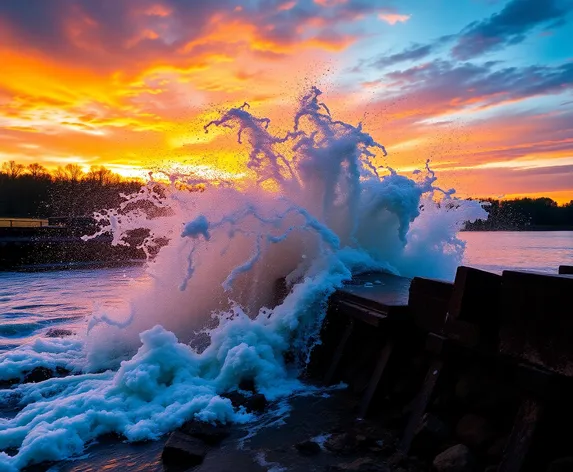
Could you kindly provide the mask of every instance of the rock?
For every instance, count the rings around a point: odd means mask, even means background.
[[[172,466],[179,466],[190,467],[198,465],[202,463],[207,453],[207,446],[202,440],[185,434],[180,431],[175,431],[170,436],[164,447],[162,454],[162,460],[164,464]]]
[[[460,376],[455,386],[454,392],[457,399],[462,402],[467,402],[470,398],[472,394],[479,388],[479,383],[476,379],[476,373],[465,373]]]
[[[488,449],[486,453],[487,457],[492,461],[496,461],[501,459],[503,455],[504,450],[509,439],[505,436],[499,438],[494,441]]]
[[[434,458],[433,465],[434,469],[438,472],[473,472],[476,470],[475,461],[470,451],[466,445],[458,444],[446,450]]]
[[[400,466],[405,464],[407,460],[407,455],[399,451],[397,451],[388,458],[387,462],[389,466],[393,467]]]
[[[551,462],[545,472],[573,472],[573,457],[564,457],[558,459]]]
[[[71,374],[71,371],[63,367],[59,366],[57,366],[56,369],[56,374],[61,377],[63,377],[67,376]]]
[[[263,412],[267,406],[267,402],[266,397],[262,394],[255,394],[248,396],[236,391],[227,393],[223,396],[230,399],[234,407],[243,407],[249,412]]]
[[[321,452],[321,449],[319,444],[313,441],[304,441],[299,443],[295,445],[295,447],[301,455],[308,456],[312,456],[317,454]]]
[[[46,332],[45,336],[51,338],[61,337],[65,337],[73,335],[73,333],[71,330],[60,328],[51,328]]]
[[[327,472],[390,472],[390,469],[386,465],[371,458],[361,458],[352,462],[340,464],[332,466],[332,465],[327,468]]]
[[[357,451],[357,447],[354,438],[351,434],[347,433],[341,433],[337,434],[333,434],[326,440],[325,445],[326,449],[336,454],[351,454]]]
[[[461,442],[469,447],[479,449],[483,447],[492,437],[492,429],[488,421],[484,418],[480,416],[472,414],[467,414],[459,420],[456,426],[456,435]]]
[[[394,450],[395,435],[385,430],[381,429],[379,425],[370,424],[369,422],[360,422],[342,430],[338,430],[329,436],[324,445],[326,449],[336,454],[351,454],[359,451],[363,453],[369,452],[384,453],[388,454]]]
[[[411,448],[412,451],[423,456],[434,456],[439,450],[443,449],[444,442],[447,441],[450,436],[450,429],[446,423],[444,422],[435,414],[428,413],[424,415],[421,423],[415,432]]]
[[[214,424],[191,420],[185,423],[178,430],[187,435],[200,439],[209,445],[217,445],[230,435],[230,426],[219,423]]]
[[[0,390],[7,389],[11,388],[11,387],[20,383],[20,379],[16,378],[11,378],[13,379],[4,380],[0,380]]]
[[[473,408],[490,412],[501,410],[502,414],[505,405],[511,405],[515,400],[516,391],[511,382],[507,382],[503,379],[497,378],[482,369],[476,369],[474,368],[460,377],[455,387],[455,396],[458,401],[465,405],[471,404]]]
[[[241,381],[237,387],[241,390],[250,392],[255,393],[256,391],[254,380],[252,379],[247,378],[242,380]]]
[[[45,367],[37,367],[30,371],[24,378],[24,383],[36,383],[44,381],[49,379],[53,377],[54,373],[52,370]]]

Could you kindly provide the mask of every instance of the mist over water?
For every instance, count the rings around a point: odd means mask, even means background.
[[[43,340],[0,355],[0,379],[10,379],[35,366],[65,367],[79,374],[0,391],[0,403],[17,403],[24,409],[13,419],[0,419],[0,445],[19,450],[13,457],[0,452],[0,470],[16,470],[35,461],[63,459],[79,453],[99,435],[115,431],[130,440],[154,439],[194,417],[205,421],[248,422],[252,416],[218,395],[236,388],[243,378],[253,379],[258,390],[272,400],[306,388],[297,378],[318,335],[329,295],[353,274],[370,270],[382,270],[407,276],[419,275],[451,278],[462,259],[465,245],[456,235],[464,221],[486,216],[479,203],[455,199],[453,190],[440,190],[436,177],[427,164],[410,179],[387,166],[386,150],[359,126],[336,120],[319,98],[322,93],[314,87],[301,100],[290,132],[282,136],[273,135],[271,122],[252,113],[247,105],[231,109],[205,127],[206,133],[217,127],[233,132],[248,154],[247,177],[240,181],[206,181],[194,175],[172,174],[168,182],[152,179],[135,195],[127,195],[121,207],[98,213],[103,231],[113,231],[115,244],[124,244],[130,230],[144,228],[150,232],[143,246],[151,253],[158,243],[168,241],[148,263],[144,281],[130,286],[123,306],[95,309],[85,333],[66,339]],[[290,292],[282,304],[275,306],[275,281],[285,276]],[[294,353],[295,362],[285,362],[285,353]]]

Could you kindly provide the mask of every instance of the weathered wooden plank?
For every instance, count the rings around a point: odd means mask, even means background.
[[[367,389],[362,399],[359,414],[359,418],[365,418],[374,395],[386,368],[394,347],[394,342],[391,338],[381,351],[374,371],[369,381]]]
[[[453,290],[453,284],[445,281],[418,277],[415,277],[412,281],[409,292],[409,306],[416,325],[428,332],[440,333],[443,328],[449,304]]]
[[[500,352],[569,377],[573,377],[573,276],[519,271],[504,271],[503,276],[502,303],[502,324],[500,332]]]
[[[519,472],[524,463],[540,418],[544,409],[541,403],[533,397],[525,397],[522,401],[510,436],[505,450],[503,459],[498,469],[498,472]]]
[[[452,294],[449,304],[444,329],[444,336],[468,347],[475,347],[481,343],[490,346],[496,346],[500,323],[500,316],[502,277],[496,274],[465,266],[460,266],[457,271]]]

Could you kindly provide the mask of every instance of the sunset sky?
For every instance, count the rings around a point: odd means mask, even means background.
[[[254,114],[271,117],[271,126],[281,131],[290,125],[296,98],[313,84],[324,90],[323,98],[336,118],[362,124],[389,152],[387,163],[406,173],[422,166],[429,157],[444,187],[456,187],[462,196],[548,196],[562,203],[573,198],[573,0],[249,0],[0,0],[0,161],[40,162],[49,167],[75,162],[85,167],[101,163],[124,175],[140,175],[143,169],[183,162],[208,175],[218,170],[229,177],[241,172],[242,157],[230,132],[203,133],[203,126],[226,108],[248,101]]]

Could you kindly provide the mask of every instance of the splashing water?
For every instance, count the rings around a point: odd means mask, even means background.
[[[463,222],[485,216],[479,203],[454,199],[453,190],[441,191],[428,165],[411,179],[377,163],[387,152],[362,129],[332,118],[327,107],[319,101],[320,91],[314,88],[301,99],[292,130],[280,138],[269,132],[270,120],[253,116],[246,105],[231,109],[204,128],[221,127],[237,130],[239,143],[245,142],[249,148],[248,168],[252,177],[241,183],[204,181],[193,175],[172,174],[168,184],[152,179],[136,194],[126,196],[122,206],[96,215],[104,225],[101,231],[112,231],[115,244],[125,244],[130,230],[144,228],[150,231],[142,246],[150,255],[161,241],[168,241],[148,264],[148,281],[134,288],[128,308],[122,311],[95,311],[83,340],[52,340],[15,350],[0,356],[0,379],[9,379],[34,365],[63,366],[80,374],[0,391],[0,402],[18,401],[23,410],[13,419],[0,419],[0,445],[19,450],[13,457],[0,452],[0,470],[16,470],[34,462],[63,459],[81,453],[88,443],[104,433],[117,432],[131,441],[157,438],[189,419],[245,423],[253,416],[242,409],[237,410],[220,394],[235,389],[243,378],[253,379],[258,390],[272,400],[305,388],[296,377],[317,339],[329,295],[355,272],[382,270],[409,276],[418,275],[450,278],[462,258],[464,245],[455,235]],[[284,302],[274,307],[275,280],[286,276],[290,291]],[[285,353],[294,353],[299,363],[286,363]]]

